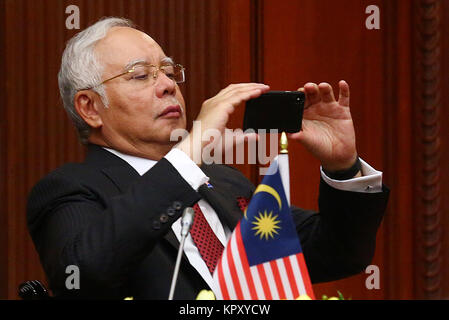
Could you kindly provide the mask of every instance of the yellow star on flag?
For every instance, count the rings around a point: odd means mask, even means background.
[[[255,236],[259,235],[261,240],[264,238],[268,241],[270,237],[274,239],[274,233],[279,234],[276,229],[282,229],[278,225],[280,222],[280,220],[276,220],[278,215],[273,216],[272,210],[268,215],[266,209],[263,214],[259,211],[259,215],[255,217],[256,221],[251,222],[255,225],[251,230],[256,230]]]

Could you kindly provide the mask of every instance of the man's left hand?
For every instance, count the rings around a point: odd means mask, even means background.
[[[333,88],[327,83],[321,83],[317,85],[314,83],[307,83],[304,88],[298,89],[306,94],[306,101],[302,125],[302,131],[288,135],[291,139],[296,140],[303,144],[309,152],[319,159],[324,169],[330,171],[336,171],[345,170],[351,167],[355,162],[357,158],[357,154],[354,128],[349,106],[349,85],[344,81],[339,81],[339,98],[337,102],[334,97]]]

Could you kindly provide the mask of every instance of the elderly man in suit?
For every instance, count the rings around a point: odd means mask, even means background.
[[[201,132],[191,132],[180,141],[169,139],[174,129],[186,129],[186,107],[178,84],[185,81],[183,67],[174,63],[151,37],[135,29],[128,19],[108,18],[99,21],[71,39],[64,52],[59,77],[59,84],[64,106],[78,130],[81,141],[89,149],[84,163],[67,164],[50,173],[35,186],[29,196],[27,216],[28,226],[54,295],[63,298],[122,298],[128,296],[144,299],[167,299],[180,237],[180,217],[185,207],[195,207],[197,228],[202,238],[188,236],[174,299],[193,299],[200,290],[212,287],[212,275],[217,259],[209,251],[219,252],[242,215],[241,199],[250,199],[255,187],[239,172],[230,166],[201,164],[200,152],[212,141],[194,141],[204,130],[213,129],[223,132],[229,117],[236,106],[269,90],[267,85],[254,83],[232,84],[203,104],[197,120],[201,122]],[[324,82],[319,85],[309,83],[304,86],[307,102],[302,131],[291,135],[291,139],[301,143],[322,163],[319,205],[320,213],[305,210],[292,206],[292,214],[308,266],[312,282],[330,281],[358,273],[370,263],[374,252],[376,234],[387,203],[388,192],[382,184],[380,173],[358,158],[353,125],[349,107],[349,85],[340,81],[338,102],[334,97],[332,87]],[[80,272],[80,288],[71,290],[66,287],[66,267],[76,265]],[[198,142],[199,149],[190,147]]]

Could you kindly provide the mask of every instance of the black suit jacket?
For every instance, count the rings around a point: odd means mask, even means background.
[[[221,165],[204,165],[200,167],[210,179],[213,189],[201,188],[197,193],[165,158],[161,160],[142,177],[125,161],[98,146],[90,145],[85,162],[76,164],[67,164],[50,173],[33,188],[29,196],[27,215],[28,227],[54,295],[63,298],[121,298],[132,295],[135,299],[167,299],[179,243],[171,229],[171,224],[179,218],[184,208],[195,204],[202,197],[215,209],[220,220],[232,230],[242,216],[237,200],[238,196],[250,198],[255,188],[241,173],[232,167]],[[376,234],[386,206],[388,195],[387,189],[380,193],[360,193],[339,191],[320,181],[319,213],[293,207],[292,213],[300,239],[312,282],[331,281],[361,272],[371,261],[374,252]],[[200,290],[209,288],[184,255],[182,262],[174,299],[194,299]],[[66,290],[65,282],[69,275],[65,272],[68,265],[76,265],[80,271],[80,289]]]

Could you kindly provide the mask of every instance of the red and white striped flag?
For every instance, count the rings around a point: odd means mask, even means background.
[[[301,295],[307,295],[314,299],[313,291],[301,247],[291,215],[290,210],[283,188],[281,177],[277,168],[277,160],[275,160],[269,171],[276,173],[266,176],[256,190],[242,219],[238,224],[226,246],[213,275],[214,283],[214,292],[217,299],[232,300],[263,300],[294,299]]]

